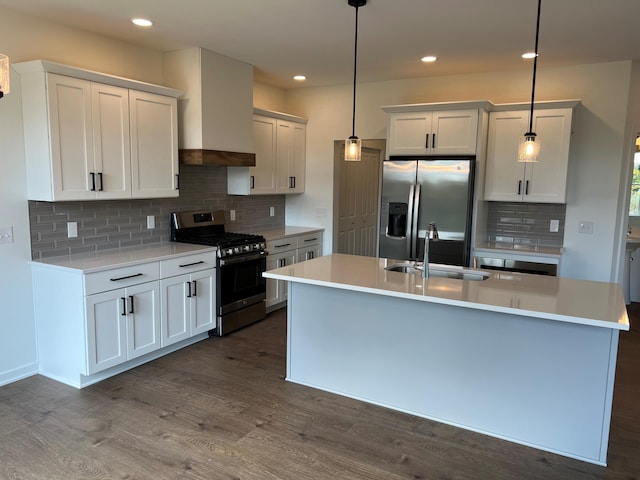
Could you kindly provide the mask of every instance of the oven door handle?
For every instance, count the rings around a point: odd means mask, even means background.
[[[230,265],[254,260],[259,259],[265,256],[265,252],[261,252],[253,254],[245,255],[233,257],[222,259],[219,260],[219,265],[222,266]]]

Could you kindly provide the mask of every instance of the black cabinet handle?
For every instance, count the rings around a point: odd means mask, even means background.
[[[98,174],[99,183],[100,187],[99,186],[99,191],[104,191],[103,186],[103,174],[104,173],[100,172]]]
[[[143,276],[143,273],[139,273],[131,275],[115,278],[111,278],[110,281],[119,281],[136,277]]]
[[[308,242],[315,241],[319,238],[315,237],[310,239],[305,239],[304,242]]]
[[[96,191],[96,188],[95,173],[93,172],[90,173],[91,179],[91,185],[92,183],[91,191]]]
[[[250,189],[254,189],[255,187],[255,178],[252,174],[252,176],[250,176]]]
[[[425,149],[428,149],[429,147],[429,134],[427,134],[429,133],[425,134]]]
[[[197,281],[194,280],[192,283],[193,283],[193,297],[196,297],[197,295]]]
[[[517,194],[520,195],[521,193],[522,181],[520,181],[522,180],[518,181],[518,190]]]
[[[181,267],[181,268],[193,266],[205,263],[204,261],[199,261],[197,262],[190,263],[186,264],[182,264],[178,266]]]
[[[188,298],[192,297],[191,286],[191,282],[187,281],[189,282],[186,282],[188,286],[188,290],[187,297]]]
[[[432,135],[432,148],[436,149],[436,135],[434,132]]]
[[[179,174],[175,174],[175,189],[178,190],[179,190],[180,185],[179,184]]]
[[[529,193],[529,180],[527,180],[525,186],[525,195],[528,195]]]
[[[130,295],[129,298],[130,304],[129,313],[132,314],[134,313],[134,299],[133,295]]]
[[[273,246],[276,248],[281,248],[286,247],[292,245],[289,243],[285,243],[287,244],[275,245]]]
[[[126,298],[122,297],[121,296],[122,306],[121,316],[125,316],[127,315],[126,310]]]

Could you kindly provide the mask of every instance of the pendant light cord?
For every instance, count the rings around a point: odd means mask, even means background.
[[[357,64],[357,60],[358,28],[358,15],[359,7],[357,4],[355,7],[355,22],[354,61],[353,89],[353,98],[352,121],[352,136],[355,137],[355,124],[356,102],[356,86]]]
[[[536,32],[534,53],[533,76],[532,82],[531,103],[530,112],[529,133],[533,133],[532,123],[533,125],[533,117],[534,103],[536,80],[538,52],[539,34],[540,18],[541,4],[541,0],[538,0],[538,8],[537,15]]]

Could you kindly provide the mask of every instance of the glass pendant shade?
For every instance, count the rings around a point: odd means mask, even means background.
[[[520,140],[519,147],[518,158],[518,162],[525,163],[531,163],[538,162],[538,157],[540,150],[540,144],[535,133],[531,132],[527,132]]]
[[[9,63],[9,59],[5,54],[0,54],[0,99],[5,94],[9,93],[10,89],[10,78]]]
[[[345,142],[345,153],[344,157],[345,161],[361,161],[361,141],[358,137],[354,136],[350,136]]]

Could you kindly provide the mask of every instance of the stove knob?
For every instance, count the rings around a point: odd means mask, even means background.
[[[252,250],[252,246],[251,245],[247,245],[243,247],[243,250],[246,252],[250,252]]]
[[[238,247],[234,247],[233,251],[237,254],[238,253],[240,253],[240,248]]]
[[[232,255],[233,253],[233,248],[230,248],[226,250],[227,255]]]

